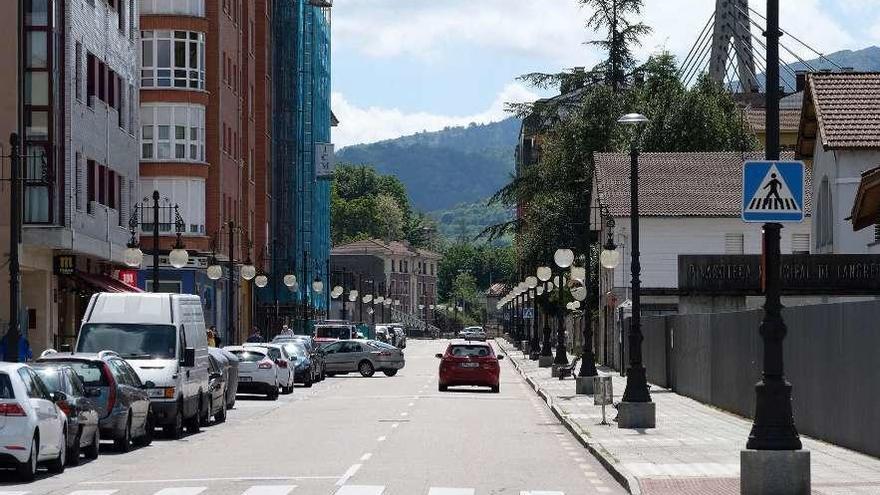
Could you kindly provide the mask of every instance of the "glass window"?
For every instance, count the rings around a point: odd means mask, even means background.
[[[77,352],[99,352],[103,350],[114,350],[126,359],[176,359],[176,332],[174,327],[169,325],[121,324],[86,324],[82,329],[78,340]]]
[[[15,399],[15,393],[9,375],[5,373],[0,373],[0,399]]]
[[[237,356],[241,362],[258,362],[263,360],[266,356],[266,354],[257,351],[247,350],[249,351],[239,350],[230,351]]]
[[[205,37],[204,33],[183,31],[157,31],[143,30],[142,35],[142,87],[147,88],[153,87],[201,89],[205,89],[205,70],[204,63]]]
[[[108,384],[106,377],[102,371],[102,364],[98,362],[86,361],[65,361],[65,364],[69,365],[86,386],[107,386]]]
[[[48,139],[49,115],[47,111],[27,111],[25,117],[25,134],[27,139],[32,140],[44,140]]]
[[[48,106],[49,102],[49,72],[33,72],[29,71],[25,73],[25,102],[27,105],[44,106]]]
[[[30,26],[48,26],[48,0],[26,0],[25,13],[25,23]]]
[[[203,106],[184,104],[146,104],[141,107],[141,159],[158,159],[170,161],[205,161],[205,110]]]
[[[36,368],[36,372],[42,379],[47,388],[52,392],[60,390],[65,392],[65,389],[61,375],[61,371],[57,368]]]
[[[47,31],[27,31],[28,56],[27,65],[28,68],[48,68]]]
[[[204,0],[141,0],[140,5],[140,12],[143,14],[177,14],[201,17],[205,16],[205,7]]]

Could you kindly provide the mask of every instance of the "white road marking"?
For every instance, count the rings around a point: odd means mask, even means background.
[[[341,487],[334,495],[383,495],[385,487],[383,486],[350,485]]]
[[[119,491],[114,489],[115,490],[77,490],[70,493],[69,495],[111,495]],[[4,494],[9,492],[0,492],[0,493]],[[19,492],[22,493],[27,493],[25,492]]]
[[[248,488],[242,495],[286,495],[295,489],[297,485],[259,485]]]
[[[520,495],[565,495],[564,492],[558,491],[522,491],[521,490]]]
[[[604,493],[608,493],[612,492],[611,488],[603,486],[599,486],[595,487],[598,492]]]
[[[395,423],[390,426],[394,429],[395,429],[399,427],[399,423]]]
[[[26,495],[30,492],[24,491],[0,491],[0,495]]]
[[[385,436],[381,436],[377,438],[377,442],[383,442],[385,441],[387,437]]]
[[[429,490],[428,495],[475,495],[475,489],[471,488],[453,488],[431,487]]]
[[[180,487],[178,488],[166,488],[158,491],[153,495],[197,495],[206,490],[208,487]]]
[[[409,413],[407,412],[403,412],[402,411],[401,416],[405,417],[409,415]]]
[[[84,485],[149,484],[191,483],[200,482],[221,482],[226,481],[237,482],[260,481],[282,481],[305,480],[319,480],[338,479],[340,476],[287,476],[285,477],[229,477],[207,478],[179,479],[136,480],[97,481],[81,482],[79,484]]]
[[[348,470],[342,475],[336,483],[336,486],[343,486],[350,478],[356,474],[358,470],[362,467],[362,464],[355,464],[350,466]]]
[[[365,461],[369,460],[372,456],[372,453],[365,453],[360,459],[361,461]]]
[[[408,407],[412,407],[414,406],[414,402],[410,402],[408,405]]]

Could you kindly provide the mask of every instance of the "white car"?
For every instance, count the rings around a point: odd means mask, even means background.
[[[264,394],[271,400],[277,400],[279,393],[278,366],[269,356],[269,349],[255,346],[230,346],[223,348],[239,358],[238,393]]]
[[[248,348],[253,347],[260,347],[268,350],[268,357],[273,360],[278,368],[277,373],[279,385],[283,394],[289,394],[294,391],[295,383],[295,375],[296,357],[288,353],[287,349],[282,344],[266,343],[245,343],[244,347]]]
[[[66,438],[67,418],[63,411],[54,402],[67,399],[62,392],[53,397],[39,376],[27,365],[15,363],[0,363],[0,466],[14,468],[23,481],[32,481],[36,475],[38,463],[44,463],[51,473],[60,473],[64,471],[66,459]]]

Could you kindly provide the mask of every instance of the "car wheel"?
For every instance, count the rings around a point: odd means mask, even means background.
[[[174,440],[177,440],[183,438],[184,428],[183,408],[182,403],[179,402],[173,423],[164,427],[163,429],[167,437]]]
[[[333,375],[328,375],[326,371],[326,367],[323,365],[322,364],[321,373],[321,381],[323,381],[327,376],[331,376]]]
[[[494,393],[499,393],[500,391],[500,385],[496,385],[491,387],[491,392]]]
[[[313,382],[312,376],[311,369],[305,374],[303,381],[304,385],[306,388],[310,388],[312,386]]]
[[[279,393],[278,389],[278,385],[276,384],[267,394],[268,399],[273,401],[278,399]]]
[[[67,436],[66,428],[62,433],[62,441],[60,447],[60,451],[57,458],[49,462],[46,467],[51,474],[59,474],[64,472],[66,465]]]
[[[438,391],[442,392],[446,392],[448,390],[448,386],[446,385],[441,384],[439,385],[438,386]]]
[[[186,428],[190,434],[199,433],[201,428],[203,406],[204,404],[201,396],[200,395],[198,404],[197,409],[194,415],[186,421]]]
[[[386,376],[391,377],[395,376],[397,374],[398,370],[396,369],[385,369],[387,370],[383,370],[383,372]]]
[[[211,393],[208,397],[207,408],[202,412],[200,408],[200,426],[206,427],[210,425],[210,421],[212,416],[213,408],[213,394]]]
[[[365,360],[360,362],[358,366],[358,370],[362,376],[368,378],[373,376],[375,372],[373,365],[369,361]]]
[[[218,423],[222,423],[226,421],[227,417],[227,409],[225,403],[220,409],[214,416],[215,422]]]
[[[16,468],[17,474],[20,480],[27,482],[33,481],[35,479],[37,471],[37,464],[39,448],[39,442],[37,436],[35,435],[32,440],[29,458],[24,462],[19,464]]]
[[[67,457],[67,464],[71,466],[76,466],[80,464],[80,458],[82,435],[82,430],[80,429],[75,438],[73,445],[69,450]]]
[[[91,443],[84,449],[84,453],[86,458],[90,460],[94,460],[98,458],[100,450],[100,433],[99,428],[96,427]]]
[[[114,444],[117,450],[121,452],[129,452],[132,447],[132,437],[131,433],[132,421],[131,413],[129,412],[124,432],[122,437],[115,440]]]

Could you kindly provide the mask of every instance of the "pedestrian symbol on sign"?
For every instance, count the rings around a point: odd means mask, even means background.
[[[746,162],[743,169],[743,203],[742,218],[748,222],[799,222],[803,220],[804,172],[804,165],[800,162]]]

